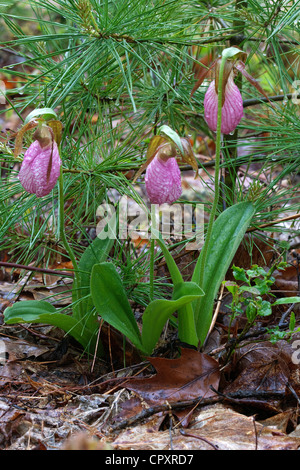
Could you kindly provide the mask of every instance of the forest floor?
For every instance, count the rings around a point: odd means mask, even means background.
[[[283,312],[277,311],[267,321],[261,322],[238,347],[230,361],[224,364],[224,354],[228,348],[227,337],[228,316],[226,294],[221,299],[215,326],[202,352],[182,346],[178,357],[178,342],[169,330],[151,358],[141,358],[136,350],[128,343],[124,349],[123,338],[110,327],[102,328],[101,337],[106,355],[101,358],[88,357],[57,328],[43,325],[5,325],[1,314],[0,336],[3,354],[0,363],[0,448],[8,450],[108,449],[125,450],[257,450],[294,450],[300,447],[299,403],[300,390],[299,355],[300,333],[295,333],[290,340],[269,341],[265,327],[270,323],[279,321]],[[2,269],[2,280],[0,284],[0,306],[2,312],[11,301],[16,273],[11,276],[8,269]],[[25,286],[18,300],[41,297],[49,289],[57,290],[61,285],[43,286],[39,275]],[[288,279],[278,278],[278,289],[295,288],[296,275]]]

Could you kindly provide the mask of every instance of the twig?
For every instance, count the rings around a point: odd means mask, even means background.
[[[205,341],[203,347],[204,347],[206,343],[209,336],[213,329],[220,310],[221,302],[222,299],[225,286],[223,283],[220,290],[219,298],[218,296],[217,304],[212,320],[211,325],[209,330]]]
[[[172,403],[164,403],[152,406],[129,418],[113,425],[110,427],[109,431],[112,432],[118,431],[130,426],[135,425],[137,422],[142,421],[159,412],[169,412],[170,410],[176,410],[188,408],[197,405],[196,408],[210,404],[214,404],[224,400],[231,402],[240,404],[242,399],[257,398],[255,399],[284,398],[285,394],[284,390],[263,391],[257,390],[241,390],[237,392],[226,394],[224,394],[218,391],[212,386],[210,386],[211,390],[215,392],[218,396],[207,397],[209,398],[198,397],[194,399]]]
[[[252,227],[247,230],[247,233],[251,232],[270,226],[287,221],[292,220],[299,218],[300,218],[300,214],[295,214],[281,219],[277,219],[264,224],[260,225],[256,227]]]
[[[97,337],[95,350],[92,364],[91,369],[91,373],[93,372],[95,364],[98,348],[99,344],[99,340],[102,327],[103,323],[103,319],[101,319],[100,324],[98,330],[98,332]]]
[[[298,404],[299,406],[300,404],[300,399],[299,397],[292,386],[288,383],[290,382],[287,382],[286,385],[288,389],[289,389],[296,400],[297,400]]]
[[[195,438],[201,440],[209,445],[213,447],[214,450],[219,450],[219,448],[215,445],[209,441],[205,438],[194,434],[187,433],[181,429],[180,428],[180,432],[183,436]]]
[[[255,436],[255,450],[259,449],[258,448],[258,436],[257,429],[255,421],[255,417],[254,416],[252,417],[254,430]]]
[[[270,101],[276,102],[279,101],[284,101],[285,99],[300,98],[300,94],[295,95],[294,93],[288,93],[290,94],[272,96],[268,98],[263,97],[261,98],[256,98],[248,99],[243,101],[243,108],[256,105]]]
[[[19,263],[13,263],[0,261],[0,266],[11,268],[19,269],[23,269],[29,271],[40,272],[46,274],[62,276],[70,277],[73,278],[74,276],[73,272],[60,271],[32,266],[17,264]]]
[[[195,405],[196,404],[204,406],[204,405],[211,404],[221,401],[223,397],[216,397],[207,398],[199,397],[195,399],[177,402],[175,403],[164,403],[157,405],[152,406],[143,410],[139,413],[119,423],[114,424],[110,429],[111,432],[117,431],[133,425],[134,424],[139,421],[142,421],[151,416],[157,413],[162,412],[169,412],[171,408],[171,410],[177,410],[187,408]]]
[[[279,14],[280,13],[283,1],[281,0],[277,3],[279,4],[277,6],[275,2],[275,7],[273,13],[268,20],[267,19],[263,25],[263,26],[266,30],[267,28],[276,18]]]

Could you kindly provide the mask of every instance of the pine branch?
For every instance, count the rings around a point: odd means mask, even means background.
[[[290,94],[282,95],[271,96],[268,98],[263,97],[259,98],[254,98],[248,99],[243,101],[243,108],[253,106],[270,101],[274,102],[287,100],[294,99],[294,98],[298,99],[300,98],[300,94],[295,95],[294,93],[288,93]]]

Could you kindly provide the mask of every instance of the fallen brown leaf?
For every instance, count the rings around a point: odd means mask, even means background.
[[[283,270],[275,271],[274,275],[275,279],[275,286],[281,293],[281,297],[287,296],[287,297],[299,295],[299,283],[298,278],[299,274],[298,271],[297,266],[290,265]]]
[[[233,371],[235,377],[233,381],[227,385],[223,391],[224,395],[229,394],[244,403],[268,410],[274,409],[280,411],[280,402],[285,398],[287,384],[290,376],[290,370],[289,365],[290,359],[280,346],[266,341],[261,343],[248,344],[240,348],[236,354],[236,364]]]
[[[199,411],[188,430],[185,431],[186,435],[182,435],[179,429],[174,429],[171,436],[169,430],[166,431],[148,432],[148,423],[127,429],[119,434],[111,444],[116,450],[149,450],[153,451],[158,450],[213,450],[213,445],[220,450],[297,450],[300,446],[300,438],[287,435],[270,427],[265,426],[255,421],[252,416],[246,416],[224,405],[217,404],[217,405],[208,406]]]
[[[168,359],[157,357],[150,357],[149,360],[158,373],[149,378],[133,378],[126,384],[126,388],[136,393],[148,403],[152,405],[165,402],[172,403],[200,397],[209,397],[215,395],[209,386],[213,386],[216,390],[219,384],[220,374],[217,361],[209,356],[192,349],[182,349],[180,358],[174,359]]]

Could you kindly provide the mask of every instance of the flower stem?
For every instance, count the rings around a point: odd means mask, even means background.
[[[218,111],[217,118],[216,141],[215,168],[214,184],[215,186],[214,198],[211,210],[207,231],[206,235],[206,239],[201,253],[200,276],[200,288],[203,284],[204,277],[205,271],[205,265],[209,243],[212,231],[219,199],[220,188],[219,186],[220,168],[221,146],[221,133],[222,111],[222,91],[223,75],[226,57],[222,56],[219,72],[218,93]]]
[[[154,256],[155,242],[153,233],[151,234],[150,251],[150,271],[149,275],[150,293],[150,300],[152,301],[154,298]],[[151,205],[151,225],[153,229],[156,229],[156,205],[152,204]]]
[[[59,236],[62,243],[72,263],[74,271],[73,292],[73,299],[76,303],[74,311],[78,310],[80,297],[79,294],[79,288],[80,286],[78,276],[78,267],[75,255],[72,248],[68,242],[65,232],[64,202],[63,173],[62,166],[60,170],[60,175],[58,180],[59,184]]]

